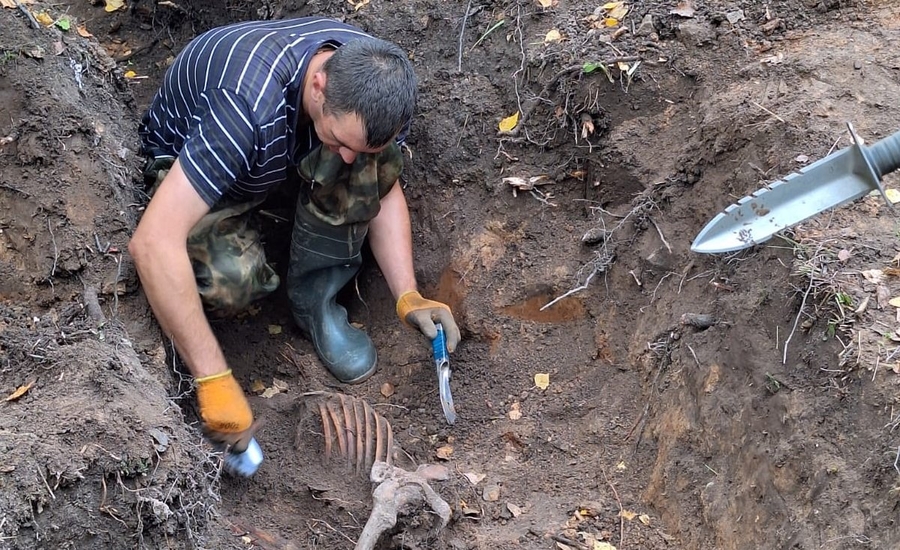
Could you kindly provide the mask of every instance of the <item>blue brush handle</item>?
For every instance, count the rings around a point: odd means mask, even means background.
[[[437,330],[437,335],[432,341],[432,346],[434,358],[436,365],[440,366],[445,363],[449,363],[449,358],[446,343],[446,339],[442,323],[436,323],[435,326]]]

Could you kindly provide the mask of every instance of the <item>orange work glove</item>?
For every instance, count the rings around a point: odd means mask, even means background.
[[[220,373],[196,379],[197,387],[197,398],[200,410],[200,415],[208,436],[213,439],[233,442],[240,439],[253,426],[253,415],[248,402],[240,386],[229,369]]]
[[[401,320],[409,326],[416,328],[431,341],[437,336],[435,322],[442,323],[446,339],[448,351],[453,352],[460,340],[460,332],[449,307],[445,304],[423,298],[418,291],[409,291],[404,293],[399,297],[396,307],[397,313]]]

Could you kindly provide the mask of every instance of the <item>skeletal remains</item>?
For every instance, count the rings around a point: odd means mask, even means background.
[[[373,491],[373,509],[356,545],[355,550],[373,550],[381,535],[395,526],[399,516],[411,514],[426,504],[441,519],[435,529],[435,534],[446,526],[451,516],[451,507],[429,486],[429,481],[441,481],[449,479],[449,472],[446,467],[438,465],[419,465],[413,473],[394,465],[395,446],[391,424],[364,400],[351,396],[326,392],[312,392],[304,394],[306,405],[318,414],[321,421],[326,459],[334,458],[335,446],[340,457],[344,458],[347,465],[361,475],[364,467],[372,482],[377,484]]]

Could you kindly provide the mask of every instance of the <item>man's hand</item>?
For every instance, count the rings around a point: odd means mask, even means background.
[[[403,322],[417,329],[425,335],[429,340],[433,340],[437,335],[435,322],[442,323],[446,337],[448,351],[453,352],[460,340],[460,332],[449,307],[445,304],[423,298],[418,291],[409,291],[402,294],[398,300],[396,308],[398,315]]]
[[[197,398],[206,435],[212,440],[233,445],[239,452],[246,448],[253,431],[253,415],[245,395],[229,369],[218,374],[197,378]]]

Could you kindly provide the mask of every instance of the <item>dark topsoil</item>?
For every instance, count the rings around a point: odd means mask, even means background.
[[[25,395],[0,403],[0,548],[351,548],[371,508],[370,484],[322,458],[321,437],[303,411],[302,392],[325,389],[363,397],[390,420],[407,459],[447,464],[452,478],[434,486],[454,509],[450,526],[434,536],[429,515],[415,514],[382,541],[382,548],[697,548],[897,548],[898,533],[898,319],[890,299],[899,293],[897,223],[875,196],[813,219],[760,247],[722,256],[691,254],[690,242],[704,224],[729,203],[848,142],[846,121],[870,142],[900,129],[900,10],[892,0],[699,1],[692,18],[671,14],[674,2],[630,1],[624,35],[590,27],[595,3],[562,0],[545,9],[533,1],[374,0],[357,8],[337,0],[249,3],[135,1],[114,14],[84,1],[43,4],[29,9],[72,18],[72,28],[32,27],[19,8],[0,11],[0,395],[33,383]],[[274,295],[244,317],[213,324],[264,428],[258,435],[268,459],[249,482],[219,475],[219,458],[199,436],[191,390],[152,318],[125,250],[145,199],[140,192],[137,123],[171,57],[197,32],[228,21],[312,14],[337,16],[400,44],[412,55],[423,89],[404,184],[411,204],[419,279],[427,294],[452,303],[466,338],[452,359],[459,422],[448,428],[440,412],[428,343],[396,320],[388,290],[372,265],[346,297],[353,320],[367,327],[381,353],[378,374],[361,386],[336,388],[290,320],[283,293]],[[287,223],[265,215],[267,245],[278,270],[285,270]],[[534,192],[513,190],[506,177],[548,176]],[[520,109],[524,119],[515,135],[497,135],[497,123]],[[719,322],[705,329],[681,322],[684,314],[709,314]],[[290,219],[290,202],[268,204],[268,213]],[[604,229],[607,240],[587,246],[581,236]],[[288,389],[271,397],[257,395],[277,381]],[[549,373],[549,388],[535,387],[536,373]],[[560,30],[563,41],[544,43],[550,29]],[[608,70],[584,71],[584,63],[606,63]],[[549,300],[581,288],[543,312]],[[79,36],[77,22],[94,36]]]

